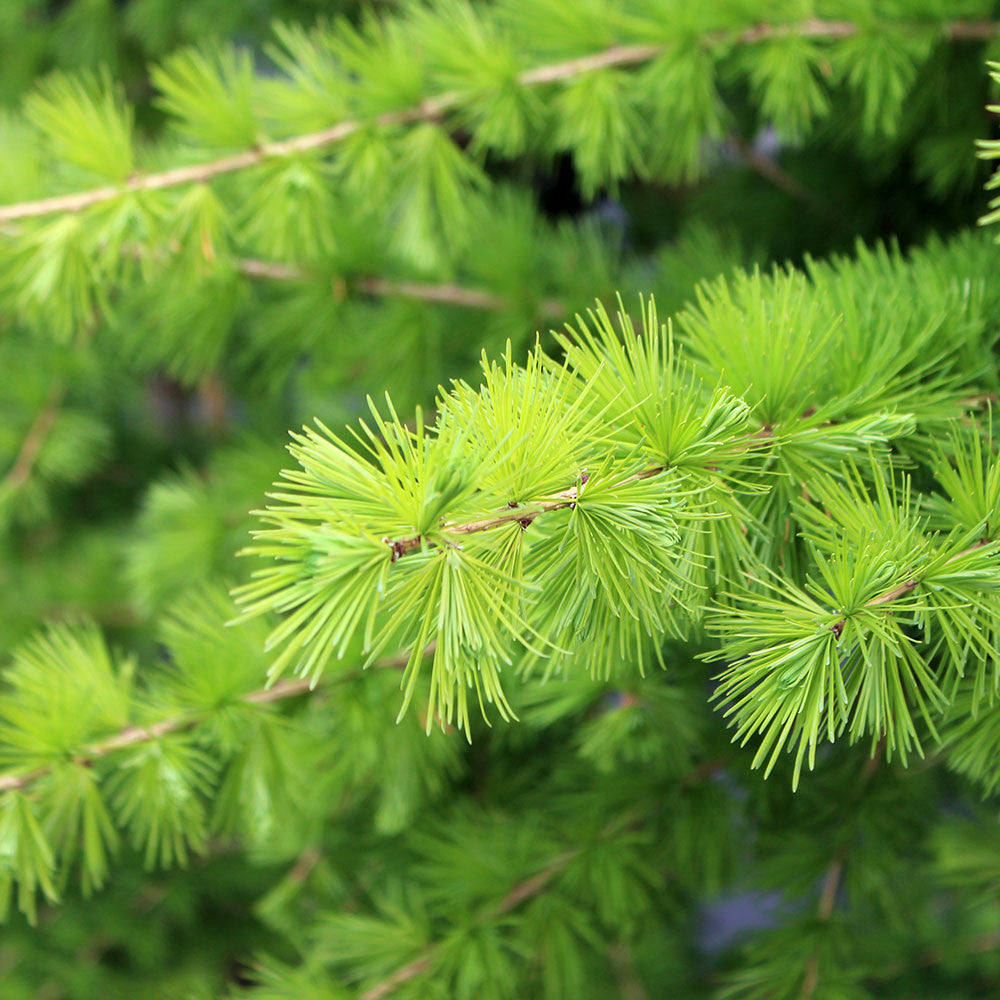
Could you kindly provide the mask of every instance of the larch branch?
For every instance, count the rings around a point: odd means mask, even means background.
[[[815,209],[823,207],[812,192],[808,188],[786,171],[772,158],[761,152],[734,132],[729,138],[729,142],[736,152],[755,173],[785,193]]]
[[[204,182],[219,176],[243,170],[274,159],[333,146],[367,126],[390,127],[435,120],[460,106],[462,96],[453,90],[426,99],[411,107],[386,112],[369,119],[345,120],[322,130],[282,140],[261,143],[249,149],[204,163],[180,166],[157,172],[133,175],[122,185],[109,185],[0,207],[0,223],[60,213],[80,211],[128,193],[161,190],[186,184]],[[649,62],[666,50],[662,44],[616,45],[597,53],[529,69],[518,75],[518,82],[524,86],[538,86],[562,82],[595,71]],[[750,45],[792,36],[816,39],[839,39],[855,35],[860,29],[852,22],[811,18],[804,21],[790,24],[758,24],[739,32],[715,32],[705,37],[706,44],[734,43]],[[1000,34],[1000,22],[984,20],[957,20],[942,24],[939,28],[944,37],[957,41],[975,42],[987,40]]]
[[[863,608],[877,608],[894,602],[904,597],[916,589],[922,582],[916,577],[911,577],[902,583],[873,598],[864,604]],[[992,543],[995,539],[988,538],[980,540],[946,560],[945,565],[952,563]],[[847,620],[846,618],[842,618],[829,627],[839,639]]]
[[[561,853],[536,873],[513,886],[499,902],[485,910],[479,920],[486,922],[505,916],[527,901],[542,893],[557,875],[582,853],[583,848],[572,848]],[[360,995],[359,1000],[381,1000],[392,993],[400,986],[425,971],[432,961],[438,949],[438,944],[431,944],[417,957]],[[719,761],[713,760],[696,768],[687,775],[679,779],[679,787],[703,780],[708,774],[717,769]]]
[[[469,521],[445,524],[438,530],[446,535],[460,537],[496,529],[508,524],[517,523],[524,529],[543,514],[574,507],[580,498],[578,487],[574,486],[535,501],[521,505],[512,503],[508,507],[490,516]],[[437,544],[421,535],[392,540],[387,537],[382,540],[392,549],[394,560],[425,547],[432,548]],[[774,428],[765,425],[761,430],[739,439],[749,447],[769,446],[775,435]],[[657,465],[640,471],[622,479],[619,483],[624,484],[652,478],[668,470],[669,466]],[[589,475],[584,471],[580,475],[581,485],[585,485]]]
[[[483,916],[484,922],[507,914],[531,898],[541,893],[551,880],[580,852],[569,851],[560,856],[539,872],[514,886],[500,902]],[[438,945],[432,943],[419,956],[361,994],[360,1000],[381,1000],[394,992],[397,988],[425,971],[432,961],[438,949]]]
[[[542,514],[573,507],[579,500],[578,488],[574,486],[543,499],[522,505],[514,505],[491,516],[464,522],[446,524],[439,529],[443,534],[460,537],[491,530],[517,522],[524,530]],[[406,538],[393,540],[386,538],[382,540],[392,548],[394,561],[400,557],[424,547],[435,547],[435,543],[418,534]],[[622,480],[622,484],[651,478],[665,471],[665,466],[655,466],[636,473]],[[581,483],[585,484],[589,480],[585,471],[581,476]]]

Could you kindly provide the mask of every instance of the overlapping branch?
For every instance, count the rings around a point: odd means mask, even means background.
[[[514,885],[499,902],[485,910],[479,918],[482,923],[499,920],[549,889],[554,881],[572,862],[583,854],[585,849],[578,847],[563,851],[537,872]],[[361,994],[359,1000],[383,1000],[403,985],[425,972],[433,961],[440,946],[432,943],[419,955]],[[720,760],[712,759],[697,766],[677,780],[678,787],[685,787],[704,781],[720,768]],[[612,835],[611,831],[615,824],[611,824],[601,836],[606,838]]]
[[[869,600],[863,607],[868,608],[877,608],[896,602],[916,589],[922,583],[918,577],[912,577],[902,583]],[[946,560],[945,565],[952,563],[993,542],[992,538],[984,538]],[[842,618],[829,627],[839,639],[846,624],[846,618]]]
[[[552,881],[582,851],[578,849],[565,852],[557,857],[537,873],[514,886],[500,902],[487,911],[481,919],[485,922],[501,918],[544,891]],[[431,944],[420,956],[398,969],[385,979],[361,993],[360,1000],[382,1000],[396,991],[400,986],[426,971],[438,951],[438,945]]]

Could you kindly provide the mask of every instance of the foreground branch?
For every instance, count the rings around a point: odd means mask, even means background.
[[[543,514],[574,507],[579,499],[578,487],[573,486],[542,500],[521,506],[512,502],[507,509],[498,512],[493,516],[465,522],[446,524],[440,530],[445,534],[459,537],[491,530],[515,522],[525,529]],[[420,535],[393,540],[387,537],[382,540],[392,549],[394,561],[402,556],[425,547],[434,548],[437,544]],[[741,440],[749,447],[770,445],[775,437],[775,429],[766,425],[758,431]],[[621,480],[621,484],[650,479],[668,470],[671,466],[657,465],[638,472]],[[580,474],[581,487],[589,481],[589,475],[585,471]]]
[[[575,485],[548,498],[521,507],[515,504],[505,511],[498,513],[494,516],[461,523],[447,524],[440,529],[443,533],[459,537],[491,530],[516,522],[525,530],[542,514],[574,507],[579,498],[578,489]],[[424,547],[435,547],[435,543],[419,535],[393,540],[386,538],[382,540],[391,547],[394,561],[400,557]],[[665,466],[655,466],[623,479],[622,484],[652,478],[667,470]],[[585,485],[589,478],[585,471],[581,476],[581,485]]]
[[[133,175],[124,183],[0,207],[0,223],[66,212],[76,212],[116,198],[125,193],[160,190],[186,184],[204,182],[219,176],[249,168],[274,159],[333,146],[361,130],[372,126],[384,128],[438,119],[461,105],[461,94],[451,91],[427,99],[414,106],[384,113],[373,118],[347,120],[322,130],[278,141],[261,143],[250,149],[205,163],[181,166],[154,173]],[[658,44],[614,46],[601,52],[524,71],[516,78],[522,86],[532,87],[562,82],[595,71],[644,63],[663,53],[666,47]],[[708,44],[731,42],[750,45],[795,35],[815,39],[842,39],[856,34],[860,29],[852,22],[812,18],[795,24],[757,25],[738,33],[718,32],[705,37]],[[1000,35],[1000,22],[956,20],[939,26],[943,36],[955,41],[984,41]]]
[[[875,608],[893,603],[915,590],[922,583],[916,576],[911,578],[865,603],[863,608]],[[946,560],[945,565],[950,564],[979,549],[993,543],[994,539],[988,538],[980,540]],[[829,627],[839,639],[847,622],[847,618],[842,618]]]

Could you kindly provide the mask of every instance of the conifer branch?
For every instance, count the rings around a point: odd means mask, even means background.
[[[547,865],[534,875],[530,876],[513,886],[499,902],[485,911],[479,919],[482,924],[506,916],[526,902],[542,893],[567,866],[584,852],[584,848],[573,848],[557,856]],[[430,944],[419,956],[361,994],[359,1000],[383,1000],[400,986],[424,972],[433,960],[440,945]],[[678,787],[685,787],[703,780],[719,768],[721,762],[716,758],[696,767],[678,780]]]
[[[195,728],[201,721],[200,715],[179,715],[145,725],[132,725],[107,738],[92,745],[70,759],[82,767],[91,767],[99,760],[121,750]],[[278,681],[270,686],[250,692],[238,699],[248,705],[266,705],[311,693],[318,686],[309,678],[294,678]],[[23,790],[52,771],[52,766],[43,766],[22,775],[0,773],[0,793]],[[410,659],[406,657],[389,657],[375,662],[367,669],[402,669]],[[326,687],[358,678],[367,671],[359,669],[328,679]]]
[[[869,977],[878,982],[894,979],[902,974],[911,973],[916,969],[936,965],[952,958],[959,951],[964,955],[982,954],[1000,949],[1000,930],[984,932],[961,944],[961,948],[932,948],[922,952],[910,961],[894,963],[878,970]]]
[[[987,41],[996,37],[1000,31],[1000,22],[985,19],[964,21],[960,20],[944,23],[943,30],[947,38],[958,41]]]
[[[413,299],[435,304],[456,306],[487,311],[501,311],[510,308],[510,304],[501,297],[485,291],[453,284],[436,284],[372,277],[358,279],[356,286],[361,292],[381,297]],[[566,315],[568,307],[559,299],[545,299],[538,303],[537,312],[541,317],[558,318]]]
[[[301,853],[290,870],[288,876],[289,880],[295,883],[304,883],[313,870],[323,857],[322,851],[315,845],[309,845]]]
[[[166,736],[191,729],[198,724],[199,718],[190,716],[179,716],[159,721],[146,726],[129,726],[107,739],[94,744],[82,752],[72,757],[72,762],[85,767],[91,767],[97,761],[118,751],[143,743],[160,739]],[[0,775],[0,792],[23,790],[52,771],[52,767],[42,767],[23,775]],[[278,684],[267,692],[253,692],[257,694],[276,692],[268,701],[280,700],[303,692],[299,680],[285,682],[279,690]],[[247,695],[246,701],[259,700]]]
[[[553,494],[549,498],[521,506],[515,505],[493,516],[460,523],[446,524],[440,530],[448,535],[463,536],[489,531],[516,522],[525,530],[542,514],[574,507],[579,499],[578,487],[574,486]],[[382,540],[393,549],[393,561],[404,555],[436,544],[418,535],[394,540],[387,538]],[[622,485],[652,478],[668,470],[670,466],[656,465],[638,472],[621,480]],[[765,425],[758,431],[747,436],[746,441],[750,446],[765,444],[774,438],[774,428]],[[580,476],[581,484],[585,485],[590,477],[584,470]]]
[[[918,578],[913,577],[873,598],[864,604],[864,608],[875,608],[890,604],[906,596],[918,587],[921,582]],[[946,560],[945,565],[950,564],[993,542],[995,539],[988,538],[980,540]],[[839,638],[846,624],[847,619],[843,618],[832,624],[831,629],[835,634]]]
[[[434,947],[424,952],[421,956],[394,972],[390,977],[361,994],[360,1000],[381,1000],[392,993],[401,985],[425,971],[432,960],[437,949]]]
[[[559,874],[582,850],[576,849],[560,855],[539,872],[514,886],[497,905],[487,911],[480,919],[484,923],[504,916],[543,891],[555,876]],[[389,977],[362,993],[359,1000],[382,1000],[402,985],[425,971],[436,955],[439,945],[433,943],[417,958],[396,970]]]
[[[124,183],[1,206],[0,223],[55,214],[78,212],[129,193],[160,190],[207,181],[226,174],[241,171],[274,159],[331,147],[369,126],[384,128],[436,120],[461,106],[462,94],[450,90],[407,108],[385,112],[370,119],[348,119],[321,130],[278,141],[262,142],[249,149],[200,164],[184,165],[157,172],[132,174]],[[517,76],[517,83],[529,87],[558,83],[600,70],[637,65],[650,61],[667,50],[663,44],[616,45],[600,52],[526,70]],[[732,42],[742,46],[795,36],[813,39],[843,39],[857,34],[860,29],[854,22],[812,18],[793,24],[759,24],[737,33],[722,31],[706,35],[706,45]],[[956,41],[985,41],[1000,34],[1000,22],[955,20],[941,25],[942,35]]]
[[[734,268],[750,227],[766,260],[790,238],[779,217],[718,232],[732,190],[710,186],[706,217],[646,262],[619,252],[615,231],[555,226],[538,216],[529,173],[537,157],[567,156],[586,200],[619,181],[689,185],[713,172],[713,146],[759,189],[818,206],[859,199],[859,238],[871,236],[871,185],[843,183],[849,159],[912,160],[918,170],[890,173],[902,197],[924,178],[943,196],[917,228],[950,222],[975,113],[952,128],[951,97],[983,90],[971,67],[1000,23],[955,9],[831,13],[719,8],[678,24],[649,5],[579,14],[572,0],[437,1],[357,24],[279,27],[267,81],[241,43],[171,55],[152,77],[172,140],[145,155],[144,113],[110,77],[55,74],[0,129],[13,157],[7,196],[41,199],[1,208],[3,306],[32,336],[7,345],[6,369],[26,376],[5,395],[15,420],[0,485],[13,514],[40,488],[82,482],[111,449],[146,454],[119,490],[54,516],[71,527],[23,569],[24,546],[8,545],[6,624],[44,613],[57,619],[13,652],[0,703],[0,923],[16,908],[41,931],[5,930],[17,990],[33,996],[57,960],[109,992],[125,964],[139,994],[171,972],[130,962],[144,935],[120,890],[55,915],[72,882],[86,895],[115,883],[118,864],[170,870],[200,857],[190,897],[265,900],[229,930],[226,957],[252,954],[262,920],[305,945],[299,958],[267,957],[233,989],[248,998],[347,992],[360,1000],[608,990],[626,1000],[648,1000],[684,977],[743,999],[819,1000],[945,960],[939,975],[964,996],[989,978],[989,963],[962,953],[998,947],[974,916],[1000,853],[987,816],[940,817],[941,796],[999,786],[1000,456],[970,408],[994,401],[1000,289],[986,240],[968,233],[904,252],[891,244],[824,259],[828,242],[793,233],[802,267]],[[752,809],[732,761],[772,771],[787,753],[793,794],[829,745],[858,746],[868,749],[811,775],[807,794],[769,796],[757,880],[806,897],[740,954],[694,955],[656,876],[676,874],[686,910],[742,880],[739,833]],[[323,330],[357,306],[383,340],[410,314],[488,327],[479,372],[457,328],[414,329],[435,407],[410,417],[421,371],[397,371],[400,349],[372,347],[371,411],[342,431],[323,418],[359,406],[354,388],[299,431],[244,552],[254,558],[232,593],[211,585],[274,469],[289,377],[305,402],[354,373],[358,351],[324,350]],[[215,451],[208,485],[191,471],[157,481],[172,442],[121,430],[114,370],[167,370],[221,421],[232,394],[246,400],[261,442],[182,434],[183,451]],[[150,677],[72,610],[100,609],[120,548],[145,604],[172,607],[157,624],[167,672]],[[733,86],[749,116],[805,141],[849,135],[852,155],[824,170],[728,134]],[[494,357],[501,326],[558,327],[590,280],[602,298],[555,336],[560,355],[510,339]],[[604,292],[644,278],[681,313],[662,324],[650,299],[609,317]],[[91,342],[56,387],[49,361],[110,309],[111,352]],[[911,913],[918,933],[859,937],[849,924],[869,909]],[[196,990],[234,971],[177,953]],[[472,725],[480,713],[529,729],[512,740]],[[255,855],[212,871],[218,837]],[[176,929],[196,950],[203,907],[191,905]],[[706,697],[737,730],[720,760],[724,721],[708,721]],[[907,782],[908,761],[955,774]],[[640,962],[651,929],[670,962]],[[873,881],[884,861],[898,896],[883,899]],[[141,896],[154,907],[176,879],[166,874]],[[940,906],[970,923],[949,942]],[[677,666],[665,686],[648,677],[653,660]],[[492,168],[509,157],[531,161],[515,178]],[[521,764],[538,748],[555,762],[526,774]],[[338,844],[365,841],[365,871]],[[117,532],[142,494],[136,532]],[[699,662],[725,664],[709,682]]]
[[[460,94],[447,92],[433,98],[429,98],[412,107],[383,113],[370,120],[354,119],[343,121],[326,129],[280,141],[264,143],[243,152],[200,164],[178,167],[155,173],[134,175],[122,186],[109,186],[0,207],[0,223],[66,212],[77,212],[120,196],[124,193],[160,190],[186,184],[204,182],[219,176],[249,168],[273,159],[332,146],[370,125],[382,128],[435,120],[461,104]],[[522,85],[533,86],[562,81],[587,72],[648,61],[662,50],[659,45],[616,46],[596,54],[536,68],[520,74],[518,80]]]
[[[447,305],[486,311],[503,311],[510,308],[510,303],[502,297],[485,290],[452,283],[434,283],[381,277],[376,275],[365,275],[354,278],[337,277],[332,280],[331,293],[336,301],[342,301],[353,291],[374,297],[411,299],[438,305]],[[313,276],[308,270],[291,264],[251,257],[234,259],[231,264],[238,272],[250,278],[279,282],[307,281]],[[540,317],[559,318],[567,314],[568,306],[559,299],[543,299],[538,303],[537,312]],[[146,256],[143,248],[134,245],[126,251],[138,260]]]
[[[793,198],[815,208],[823,207],[812,192],[785,170],[772,158],[763,154],[737,134],[733,133],[729,138],[731,145],[750,168],[765,180]]]
[[[542,514],[573,507],[579,499],[578,487],[574,486],[554,494],[548,499],[537,501],[523,507],[515,506],[494,516],[461,523],[445,525],[440,529],[448,535],[463,536],[488,531],[516,522],[525,530]],[[383,539],[393,550],[393,560],[426,546],[434,548],[434,543],[417,535],[395,540]],[[623,484],[652,478],[667,470],[665,466],[655,466],[639,472],[622,480]],[[581,472],[581,483],[586,484],[588,477],[587,472]]]

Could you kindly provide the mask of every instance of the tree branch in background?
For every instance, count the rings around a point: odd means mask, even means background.
[[[772,158],[759,151],[753,144],[746,142],[739,134],[732,133],[727,140],[736,152],[754,172],[785,193],[815,209],[821,209],[825,207],[809,190],[794,177],[786,171]]]
[[[46,402],[29,428],[13,465],[2,481],[3,486],[12,489],[18,488],[28,480],[35,466],[39,454],[58,416],[59,409],[65,394],[65,388],[62,383],[57,381],[50,388]]]
[[[519,882],[495,905],[485,910],[478,920],[484,924],[505,916],[547,889],[554,878],[562,872],[573,860],[583,853],[584,848],[572,848],[555,857],[551,862],[535,874]],[[417,958],[398,969],[383,981],[378,983],[361,994],[359,1000],[381,1000],[391,994],[400,986],[424,972],[433,960],[440,945],[431,944]],[[710,771],[706,772],[707,764],[700,765],[687,775],[679,779],[678,788],[704,779],[706,774],[718,767],[718,761],[710,761]],[[630,1000],[642,1000],[643,993],[630,993]],[[620,955],[614,954],[612,960],[617,961]]]
[[[509,307],[509,303],[501,297],[489,292],[452,283],[438,284],[366,276],[351,280],[341,279],[335,282],[334,297],[342,298],[352,289],[368,295],[393,298],[408,298],[435,304],[498,312]],[[236,260],[236,268],[247,277],[278,281],[306,280],[309,276],[307,272],[292,265],[250,258]],[[566,314],[567,306],[557,299],[546,299],[539,303],[538,312],[543,317],[558,318]]]
[[[832,917],[850,850],[850,843],[846,841],[839,846],[824,875],[815,919],[821,924],[827,924]],[[804,968],[800,1000],[813,1000],[819,981],[819,955],[817,951],[813,951],[808,958]],[[884,738],[878,745],[873,756],[866,760],[861,770],[860,788],[863,792],[880,765],[885,747]]]
[[[159,172],[132,175],[123,185],[112,185],[0,207],[0,223],[26,218],[81,211],[94,205],[115,199],[125,193],[158,190],[207,181],[219,176],[243,170],[277,158],[329,147],[372,125],[382,128],[438,119],[461,105],[461,94],[446,92],[411,107],[387,112],[370,119],[345,120],[322,130],[278,141],[261,143],[250,149],[205,163],[175,167]],[[565,81],[594,71],[645,63],[664,52],[664,46],[657,44],[616,46],[594,54],[529,69],[519,74],[516,80],[523,86],[538,86]],[[718,32],[705,37],[708,43],[732,42],[749,45],[792,36],[816,39],[850,37],[860,30],[855,23],[812,18],[795,24],[757,25],[738,33]],[[1000,34],[1000,22],[958,20],[942,25],[944,37],[957,41],[984,41]]]

